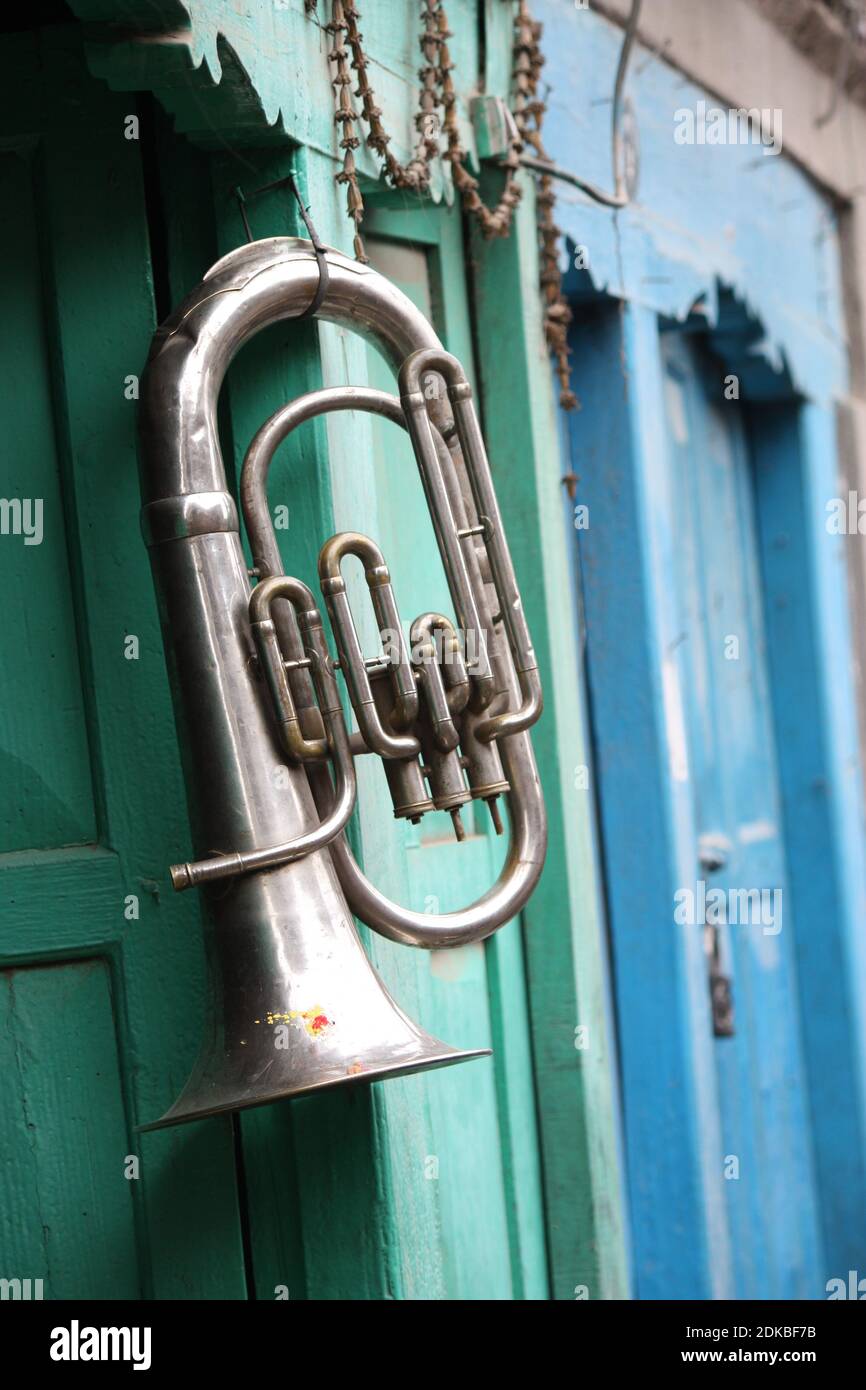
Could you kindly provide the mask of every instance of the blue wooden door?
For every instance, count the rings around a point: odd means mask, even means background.
[[[693,800],[695,847],[693,880],[683,884],[675,912],[676,929],[702,933],[706,962],[723,1163],[721,1171],[735,1291],[740,1297],[808,1297],[818,1266],[810,1139],[792,932],[784,911],[790,905],[779,780],[772,719],[750,462],[741,408],[719,388],[725,375],[698,336],[676,328],[661,333],[661,350],[673,503],[675,581],[682,617],[680,660],[684,741],[680,774],[688,771]]]
[[[822,1130],[811,1122],[816,1095],[803,1040],[807,1028],[801,942],[811,923],[801,864],[787,852],[800,818],[801,792],[792,803],[791,738],[779,732],[810,717],[808,699],[792,710],[784,667],[797,660],[808,683],[811,654],[805,635],[786,662],[779,662],[777,609],[785,595],[768,570],[768,536],[782,535],[779,506],[767,497],[766,476],[783,470],[791,495],[798,488],[797,404],[778,405],[794,425],[785,435],[789,447],[770,456],[761,434],[768,407],[741,400],[729,369],[712,353],[716,343],[699,314],[674,327],[647,308],[599,299],[581,306],[574,336],[574,375],[584,406],[570,421],[570,453],[578,490],[566,513],[580,563],[594,756],[594,784],[600,812],[620,1051],[636,1296],[647,1298],[797,1298],[822,1296],[826,1274],[812,1151]]]

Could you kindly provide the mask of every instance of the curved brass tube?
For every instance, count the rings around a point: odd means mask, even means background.
[[[465,707],[470,695],[469,682],[455,629],[449,619],[442,614],[427,612],[415,619],[410,630],[410,643],[420,679],[424,684],[434,740],[443,751],[450,751],[459,745],[459,735],[453,717]],[[435,640],[436,631],[443,635],[441,668]],[[447,683],[443,671],[448,675]]]
[[[359,533],[344,531],[323,544],[319,558],[319,577],[338,647],[341,668],[351,692],[352,704],[367,746],[384,758],[405,758],[417,755],[420,743],[414,737],[392,734],[386,730],[375,703],[341,571],[341,564],[346,555],[352,555],[362,561],[380,629],[394,634],[398,645],[397,660],[387,663],[396,697],[390,721],[398,730],[410,727],[418,714],[418,694],[387,567],[382,552],[374,542]]]
[[[530,897],[543,866],[546,844],[546,821],[540,787],[529,740],[523,729],[537,718],[541,708],[528,699],[525,681],[518,683],[523,700],[519,714],[505,714],[475,721],[474,734],[481,742],[501,739],[500,751],[508,780],[511,844],[499,880],[479,901],[462,911],[438,916],[415,912],[387,899],[362,873],[343,834],[330,842],[329,849],[352,911],[372,929],[396,941],[429,949],[449,947],[484,938],[516,914]],[[276,411],[257,433],[245,457],[240,488],[244,516],[255,565],[273,573],[282,564],[267,501],[267,478],[276,449],[300,423],[340,409],[362,409],[410,427],[397,399],[373,388],[339,387],[310,392]],[[449,452],[427,412],[429,441],[415,455],[431,509],[451,593],[459,613],[476,612],[485,632],[491,630],[476,553],[460,539],[459,530],[470,532]],[[305,763],[320,815],[327,815],[334,799],[329,777],[321,764]],[[455,367],[464,381],[459,364],[440,349],[426,360],[416,355],[418,373],[444,365],[449,374]],[[514,666],[499,651],[497,689],[506,696],[515,689]],[[506,547],[498,551],[499,569],[513,598],[516,583]],[[534,655],[524,622],[519,649],[530,674]],[[325,577],[334,577],[334,558],[326,543]],[[498,507],[490,507],[489,492],[480,491],[485,498],[504,539]],[[492,728],[485,740],[477,730]],[[416,378],[407,377],[411,390]],[[486,639],[479,648],[487,653]]]
[[[311,590],[298,579],[278,575],[256,586],[250,602],[251,627],[277,708],[283,713],[281,728],[288,753],[301,758],[310,751],[300,733],[297,714],[289,687],[271,613],[271,605],[277,596],[288,599],[297,611],[327,736],[326,742],[335,766],[335,783],[328,812],[312,830],[265,849],[219,855],[170,867],[173,886],[178,892],[197,885],[294,862],[327,845],[346,826],[355,804],[356,778],[343,713],[318,610]]]
[[[280,574],[282,563],[267,503],[267,477],[276,448],[302,423],[339,410],[357,410],[377,415],[407,429],[400,402],[395,396],[373,388],[347,386],[322,389],[302,395],[279,409],[259,428],[247,452],[241,474],[240,497],[255,568],[262,575]],[[497,689],[489,659],[487,632],[491,624],[483,622],[475,596],[481,585],[475,554],[466,555],[456,534],[455,509],[462,506],[449,450],[437,426],[431,423],[434,451],[419,472],[459,624],[476,648],[467,664],[481,695],[482,708],[492,701]],[[292,647],[288,631],[278,628],[287,651]]]
[[[543,699],[537,663],[522,605],[482,437],[473,405],[470,385],[460,362],[442,349],[420,349],[407,357],[399,372],[401,402],[420,466],[436,451],[421,381],[425,373],[438,372],[445,380],[479,522],[513,656],[523,698],[520,709],[483,720],[476,729],[476,735],[483,743],[528,729],[542,713]],[[474,528],[463,528],[462,537],[469,541]]]

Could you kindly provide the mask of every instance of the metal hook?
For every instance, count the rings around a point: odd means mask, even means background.
[[[319,308],[327,292],[329,283],[329,272],[326,255],[326,249],[319,237],[298,189],[294,171],[290,171],[287,175],[255,190],[247,195],[239,184],[234,190],[248,242],[254,240],[245,205],[249,200],[283,187],[289,187],[297,203],[300,214],[315,253],[319,272],[319,282],[312,300],[303,312],[296,317],[303,319],[314,316]]]

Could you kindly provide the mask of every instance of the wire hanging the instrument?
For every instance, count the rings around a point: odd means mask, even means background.
[[[303,201],[293,171],[286,175],[246,194],[239,184],[234,190],[248,242],[252,243],[254,239],[245,204],[250,200],[269,192],[288,187],[296,200],[300,215],[315,253],[319,271],[319,280],[316,292],[311,302],[298,317],[302,319],[314,316],[319,308],[327,292],[329,281],[329,272],[325,247],[318,236],[307,207]]]

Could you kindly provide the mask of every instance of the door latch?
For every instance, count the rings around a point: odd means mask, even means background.
[[[718,925],[705,920],[704,927],[704,951],[707,959],[713,1033],[714,1037],[732,1037],[735,1033],[735,1022],[732,981],[722,968],[720,931]],[[708,874],[718,872],[728,861],[728,843],[717,836],[702,836],[699,847],[699,860],[702,870]]]
[[[706,922],[704,926],[704,947],[707,954],[713,1034],[716,1037],[731,1037],[735,1034],[732,982],[729,976],[722,970],[720,956],[720,937],[718,925]]]

